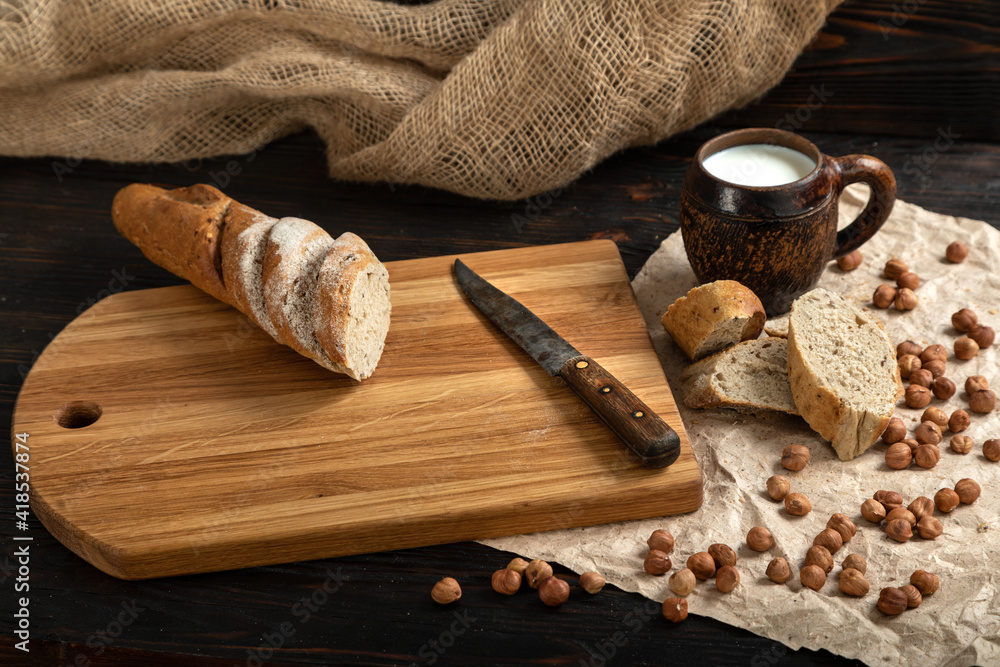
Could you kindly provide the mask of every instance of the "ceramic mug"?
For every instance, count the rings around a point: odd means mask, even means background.
[[[726,133],[706,142],[698,151],[685,176],[681,194],[680,224],[686,253],[699,282],[704,283],[727,278],[742,283],[758,295],[769,317],[787,312],[795,298],[813,287],[828,263],[859,248],[879,230],[887,218],[895,201],[896,185],[894,175],[886,163],[868,155],[828,156],[803,137],[783,130],[750,128]],[[703,161],[718,152],[733,147],[754,144],[789,148],[812,159],[813,169],[797,180],[779,185],[764,186],[740,185],[720,178],[707,171]],[[866,207],[850,225],[838,232],[838,201],[844,187],[857,181],[869,184],[872,194]]]

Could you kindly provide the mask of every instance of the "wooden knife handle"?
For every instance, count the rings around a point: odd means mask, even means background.
[[[680,442],[677,433],[618,380],[591,358],[583,355],[569,359],[562,367],[559,374],[581,398],[624,443],[647,465],[653,467],[664,467],[674,462],[680,454]]]

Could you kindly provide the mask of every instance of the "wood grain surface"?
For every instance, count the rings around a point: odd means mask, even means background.
[[[453,279],[451,256],[388,263],[393,303],[392,324],[377,374],[361,383],[327,371],[272,340],[237,311],[189,286],[133,291],[109,296],[80,315],[44,350],[25,382],[15,410],[14,431],[30,433],[32,458],[32,509],[52,534],[87,561],[117,578],[138,579],[274,564],[682,513],[698,509],[702,499],[700,473],[615,245],[607,240],[470,254],[461,259],[534,312],[579,349],[588,351],[659,414],[680,436],[681,458],[658,471],[643,465],[559,378],[553,378],[473,307]]]
[[[617,243],[630,276],[634,276],[665,236],[677,231],[681,179],[700,144],[731,127],[783,127],[802,133],[828,155],[874,154],[896,173],[899,198],[939,212],[1000,223],[1000,149],[996,111],[1000,103],[1000,3],[983,0],[934,1],[849,0],[841,5],[780,85],[757,102],[655,146],[630,149],[608,159],[568,187],[515,203],[478,202],[431,190],[387,184],[361,185],[332,181],[326,176],[325,147],[311,132],[287,137],[251,154],[172,164],[110,164],[57,155],[30,159],[0,158],[0,413],[7,424],[25,376],[46,345],[89,304],[116,291],[180,285],[183,281],[152,265],[113,229],[108,211],[115,191],[134,181],[180,186],[204,181],[275,216],[291,215],[314,220],[333,233],[350,229],[365,238],[384,261],[607,238]],[[17,530],[10,515],[0,525],[6,551],[0,555],[0,588],[10,601],[19,571],[12,537],[31,536],[30,592],[31,626],[30,655],[13,649],[13,616],[0,614],[0,663],[14,665],[122,665],[216,667],[263,664],[282,665],[661,665],[665,662],[722,665],[861,665],[822,651],[792,650],[779,643],[698,615],[695,603],[687,621],[675,627],[658,616],[657,604],[609,585],[597,596],[574,595],[560,610],[549,610],[532,595],[502,596],[489,589],[490,574],[515,556],[469,542],[164,579],[125,582],[100,572],[61,545],[32,517],[28,531]],[[459,604],[442,608],[430,601],[430,587],[443,576],[457,577],[465,592]],[[15,504],[14,462],[7,448],[0,448],[0,506],[11,511]],[[906,18],[906,23],[885,36],[878,22]],[[450,635],[456,612],[470,623]]]

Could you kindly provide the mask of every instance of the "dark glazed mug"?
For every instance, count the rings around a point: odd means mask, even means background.
[[[680,224],[687,257],[700,283],[724,279],[736,280],[757,293],[769,317],[787,312],[794,299],[814,286],[828,262],[852,252],[871,238],[885,222],[895,202],[896,184],[892,171],[885,163],[868,155],[827,156],[805,138],[783,130],[753,128],[729,132],[708,141],[700,148],[686,174],[681,194]],[[749,144],[762,144],[790,148],[812,158],[816,166],[806,176],[784,185],[764,186],[739,185],[718,178],[704,169],[703,160],[724,149]],[[838,202],[844,186],[862,181],[872,188],[869,202],[856,220],[838,233]]]

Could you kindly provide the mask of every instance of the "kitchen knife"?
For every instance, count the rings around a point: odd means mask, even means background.
[[[482,278],[456,258],[454,267],[459,285],[477,308],[500,329],[540,364],[550,375],[561,377],[646,466],[663,467],[675,462],[680,452],[680,442],[676,432],[620,382],[592,359],[583,355],[523,305]]]

